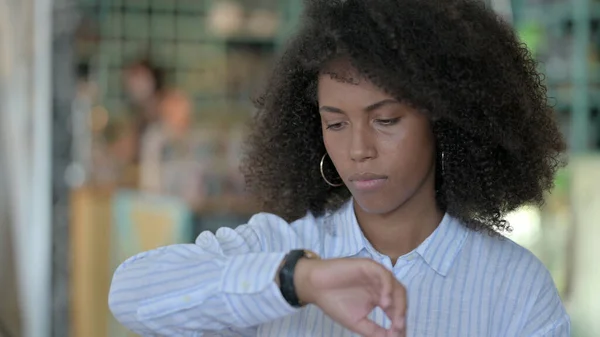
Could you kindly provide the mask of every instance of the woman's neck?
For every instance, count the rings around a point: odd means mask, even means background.
[[[438,206],[435,199],[435,191],[426,184],[410,199],[393,211],[386,214],[374,214],[365,212],[355,201],[354,208],[357,219],[365,236],[377,251],[390,257],[394,265],[398,258],[410,252],[419,246],[439,225],[445,213]]]

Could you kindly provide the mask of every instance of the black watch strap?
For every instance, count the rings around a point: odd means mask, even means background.
[[[298,297],[294,283],[295,268],[299,260],[308,256],[306,250],[291,250],[285,258],[284,263],[279,272],[280,290],[285,300],[293,307],[297,308],[302,307],[302,305]]]

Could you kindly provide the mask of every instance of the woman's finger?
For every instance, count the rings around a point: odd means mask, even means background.
[[[407,305],[406,290],[401,284],[396,281],[393,285],[392,303],[389,307],[385,308],[382,307],[388,317],[391,321],[391,325],[392,329],[400,330],[404,330],[406,325],[406,317]]]
[[[354,331],[362,336],[369,337],[388,337],[388,330],[380,326],[366,317],[361,320],[354,326],[350,327]]]
[[[387,308],[393,304],[393,300],[394,284],[396,281],[393,275],[386,269],[382,267],[383,270],[380,273],[380,297],[379,301],[378,306],[385,310]]]

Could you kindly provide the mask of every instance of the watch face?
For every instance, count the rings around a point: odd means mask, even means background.
[[[314,259],[319,259],[320,257],[315,253],[311,251],[307,250],[303,250],[304,256],[305,258]]]

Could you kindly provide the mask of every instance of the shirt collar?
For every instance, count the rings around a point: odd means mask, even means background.
[[[359,226],[354,213],[353,204],[352,200],[350,200],[334,213],[326,214],[324,218],[325,238],[325,251],[330,254],[325,258],[331,258],[350,257],[356,255],[362,250],[366,248],[363,240],[364,236]]]
[[[325,215],[323,224],[325,228],[325,258],[353,257],[363,250],[368,250],[373,254],[374,250],[362,232],[355,216],[352,199],[335,212]],[[431,235],[412,252],[405,255],[410,255],[414,252],[421,256],[428,266],[442,276],[446,276],[458,254],[462,248],[470,231],[456,219],[446,213],[439,225]]]
[[[424,259],[427,264],[439,274],[443,276],[447,275],[453,263],[460,252],[470,232],[471,231],[459,221],[446,213],[443,218],[440,224],[432,234],[420,245],[416,248],[416,252]]]

